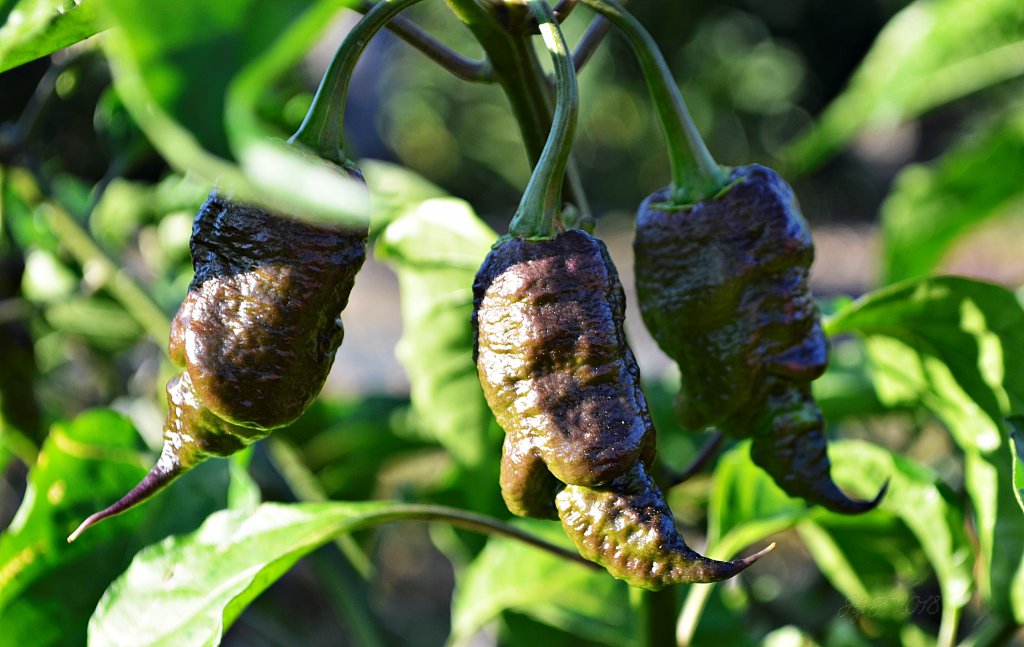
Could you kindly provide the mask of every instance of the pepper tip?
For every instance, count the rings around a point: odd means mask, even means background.
[[[164,454],[143,480],[119,500],[106,508],[89,516],[67,538],[67,542],[72,543],[83,533],[92,526],[105,519],[119,514],[132,508],[157,493],[188,469],[179,462],[176,458],[165,450]],[[165,460],[168,455],[170,459]]]
[[[773,542],[754,554],[736,561],[734,562],[742,568],[740,569],[745,569],[753,564],[769,553],[773,552],[777,546],[777,542]]]

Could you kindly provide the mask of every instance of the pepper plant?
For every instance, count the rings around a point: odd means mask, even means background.
[[[107,644],[610,645],[1011,645],[1024,621],[1024,503],[1018,453],[1024,441],[1024,316],[1016,277],[999,284],[943,272],[943,259],[985,220],[1019,223],[1022,184],[1002,179],[1024,164],[1020,95],[1024,10],[1012,0],[916,0],[892,15],[842,93],[791,142],[731,168],[702,136],[672,69],[682,42],[661,42],[666,26],[638,18],[680,9],[637,0],[385,0],[75,1],[0,0],[0,89],[31,79],[0,128],[0,466],[0,646]],[[391,70],[397,62],[371,48],[387,28],[459,83],[492,90],[512,131],[485,127],[477,155],[519,200],[471,196],[504,209],[487,216],[407,168],[360,157],[367,98],[353,94],[361,61]],[[881,209],[882,277],[873,292],[814,298],[808,281],[815,246],[797,194],[852,141],[947,109],[978,115],[971,136],[953,140],[934,163],[903,168]],[[638,72],[663,143],[641,174],[620,172],[633,205],[635,301],[603,239],[613,227],[587,193],[598,166],[584,151],[595,130],[580,126],[611,66]],[[340,313],[378,261],[397,275],[403,334],[395,349],[408,383],[408,392],[338,391],[327,378],[337,353],[349,352]],[[635,308],[672,370],[649,371],[624,315]],[[312,96],[300,73],[324,46],[335,50]],[[430,103],[437,95],[394,92],[388,110]],[[82,148],[100,150],[104,171],[74,166]],[[360,15],[340,37],[326,30],[336,17]],[[429,33],[439,22],[466,28],[441,40]],[[75,98],[86,90],[92,114],[84,126]],[[346,309],[345,325],[367,316],[365,306]],[[818,255],[818,266],[850,261]]]

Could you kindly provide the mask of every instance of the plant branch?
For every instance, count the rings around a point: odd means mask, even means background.
[[[594,570],[603,571],[602,567],[585,559],[575,552],[548,542],[499,520],[463,510],[444,506],[427,504],[396,504],[389,509],[368,517],[362,526],[366,527],[383,523],[409,521],[441,522],[483,534],[505,537],[519,541]]]
[[[530,36],[524,33],[507,31],[490,7],[485,6],[476,0],[446,0],[453,11],[468,27],[483,47],[494,70],[495,77],[507,97],[518,125],[531,166],[535,166],[540,157],[547,139],[552,121],[552,111],[550,86],[535,54]],[[585,214],[589,211],[574,162],[570,158],[566,173],[566,184],[563,195],[566,201],[575,203]]]
[[[577,5],[577,0],[560,0],[555,6],[553,10],[556,21],[560,24],[564,22],[570,15]]]
[[[493,70],[487,61],[477,61],[464,56],[448,47],[423,30],[410,20],[396,16],[387,25],[388,29],[458,78],[471,82],[484,83],[493,83],[495,79]],[[364,15],[373,9],[377,3],[365,0],[355,9]]]
[[[676,647],[675,628],[678,586],[669,586],[659,591],[639,590],[641,616],[644,627],[644,637],[643,646],[648,647]]]
[[[374,35],[402,10],[421,0],[383,0],[372,7],[344,38],[324,75],[307,115],[295,134],[289,139],[290,143],[300,143],[308,147],[322,158],[346,167],[350,166],[344,152],[343,133],[343,121],[348,88],[353,71],[360,56]]]
[[[721,447],[724,441],[724,435],[720,432],[716,431],[713,435],[700,450],[697,455],[688,466],[681,471],[668,473],[665,478],[666,489],[670,489],[686,481],[702,471],[715,456]]]
[[[716,194],[727,182],[726,175],[713,159],[691,118],[665,59],[651,36],[641,24],[615,0],[579,0],[584,4],[602,15],[622,31],[633,49],[646,81],[668,146],[672,179],[672,200],[674,204],[688,204]]]
[[[547,141],[524,192],[518,209],[510,224],[510,234],[525,239],[548,239],[554,236],[561,208],[561,191],[572,146],[578,113],[578,90],[573,63],[564,36],[559,28],[551,7],[542,0],[529,0],[528,5],[538,21],[540,31],[551,54],[556,72],[556,105],[553,121]]]
[[[611,23],[605,19],[599,16],[593,20],[584,34],[578,42],[573,54],[574,65],[577,71],[581,70],[591,58],[611,28]]]

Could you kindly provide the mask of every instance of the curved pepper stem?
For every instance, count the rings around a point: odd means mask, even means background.
[[[342,166],[350,166],[344,152],[343,137],[343,121],[348,89],[352,74],[358,60],[373,36],[379,31],[397,14],[421,0],[381,0],[356,24],[343,41],[325,73],[309,110],[298,130],[288,141],[292,143],[301,143],[316,152],[319,156]]]
[[[602,15],[623,32],[635,54],[647,84],[666,140],[671,168],[671,201],[676,206],[690,204],[717,194],[728,182],[727,176],[712,157],[693,122],[667,63],[652,37],[639,21],[615,0],[579,0],[585,5]]]
[[[510,234],[518,238],[532,240],[545,240],[554,238],[557,233],[556,226],[561,207],[561,190],[576,128],[578,109],[578,90],[575,69],[569,49],[551,7],[542,0],[527,0],[538,22],[540,32],[553,60],[556,79],[556,104],[549,136],[510,224]]]

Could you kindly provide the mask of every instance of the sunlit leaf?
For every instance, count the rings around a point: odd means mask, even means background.
[[[371,236],[379,234],[391,222],[407,210],[428,199],[448,197],[446,192],[421,176],[397,164],[371,159],[361,159],[358,163],[370,190],[371,210]]]
[[[864,418],[886,412],[891,409],[880,401],[875,391],[865,350],[857,340],[850,339],[838,341],[833,339],[828,368],[824,374],[812,383],[814,396],[826,420],[831,424],[835,424],[848,417]]]
[[[871,534],[865,530],[874,525],[885,524],[885,518],[901,520],[923,550],[937,577],[942,593],[943,621],[953,632],[958,611],[971,600],[974,556],[964,529],[963,515],[946,488],[932,472],[909,459],[872,444],[859,441],[837,441],[830,445],[833,476],[863,498],[872,496],[880,479],[889,479],[889,489],[876,510],[856,517],[848,517],[822,511],[812,519],[802,522],[797,528],[822,571],[843,594],[863,612],[883,617],[902,618],[911,613],[911,588],[917,581],[893,582],[893,575],[914,576],[919,569],[904,563],[911,555],[899,545],[900,529],[889,527],[877,537],[883,539],[873,547],[879,554],[873,564],[887,572],[877,574],[849,561],[863,548]]]
[[[883,280],[887,283],[922,276],[933,271],[956,240],[981,222],[998,216],[1024,196],[1024,187],[1017,176],[1005,169],[1024,168],[1024,110],[990,126],[984,132],[948,153],[935,164],[911,166],[902,171],[882,208],[883,250]]]
[[[483,396],[472,355],[473,333],[471,323],[473,277],[498,235],[477,218],[467,203],[454,199],[434,199],[426,201],[395,219],[378,238],[375,249],[376,255],[396,271],[401,288],[403,335],[395,351],[410,379],[412,403],[420,424],[463,464],[478,465],[492,447],[491,414]]]
[[[916,0],[894,17],[882,31],[842,94],[830,104],[811,131],[791,145],[784,155],[795,172],[807,171],[821,164],[859,132],[865,129],[885,130],[933,108],[989,86],[1024,73],[1024,7],[1016,0]]]
[[[85,39],[105,28],[105,22],[96,13],[96,0],[0,0],[0,72],[44,56]]]
[[[792,625],[787,625],[771,632],[763,638],[761,645],[764,647],[818,647],[818,643],[809,635]]]
[[[85,645],[87,621],[106,587],[125,567],[135,550],[170,533],[192,529],[205,515],[223,505],[224,465],[211,462],[178,481],[174,488],[137,509],[99,524],[71,545],[66,542],[67,535],[88,515],[116,500],[142,478],[155,457],[141,450],[138,434],[124,417],[109,410],[96,410],[81,415],[70,423],[55,424],[29,476],[28,490],[13,522],[0,537],[0,645]]]
[[[714,473],[714,483],[708,507],[709,555],[719,559],[730,559],[739,550],[770,535],[790,527],[808,514],[809,508],[801,499],[791,497],[781,490],[764,470],[754,464],[749,455],[749,442],[743,442],[721,456]]]
[[[712,559],[731,560],[746,547],[793,526],[807,516],[811,510],[802,500],[787,496],[765,472],[754,464],[750,457],[750,441],[744,441],[722,455],[716,467],[708,508],[708,544],[706,550],[698,545],[691,546]],[[690,645],[696,629],[715,584],[694,584],[690,588],[677,623],[677,642]]]
[[[1024,454],[1024,416],[1016,415],[1007,418],[1007,422],[1011,429],[1011,448],[1014,458],[1013,466],[1014,486],[1016,490],[1018,503],[1024,511],[1024,466],[1022,462]]]
[[[390,504],[378,502],[336,503],[319,504],[264,504],[253,510],[224,511],[213,515],[193,534],[171,537],[140,552],[124,574],[113,583],[101,600],[89,625],[89,645],[176,645],[214,645],[246,606],[304,555],[323,545],[339,534],[356,529],[387,510]]]
[[[856,333],[865,337],[880,398],[885,402],[920,404],[932,410],[945,424],[965,455],[965,483],[973,504],[980,551],[979,589],[997,612],[1020,619],[1024,608],[1012,601],[1024,585],[1024,523],[1013,478],[1013,460],[1003,427],[1004,416],[1024,410],[1024,367],[1015,359],[1024,356],[1024,312],[1014,294],[1000,287],[956,277],[941,277],[899,284],[868,295],[835,315],[827,324],[830,334]]]
[[[505,611],[520,613],[584,639],[616,647],[634,645],[637,633],[636,620],[630,610],[628,586],[602,572],[584,567],[518,542],[502,538],[492,538],[459,580],[452,604],[452,630],[449,646],[468,645],[476,633]],[[518,525],[532,534],[571,548],[560,525],[553,522],[521,521]]]

